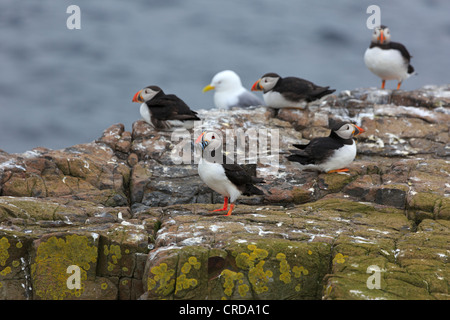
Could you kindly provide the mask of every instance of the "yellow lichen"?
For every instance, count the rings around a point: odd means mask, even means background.
[[[243,273],[239,272],[235,272],[228,269],[224,269],[221,273],[221,276],[224,280],[223,289],[224,287],[224,292],[227,296],[231,296],[232,295],[235,284],[236,281],[240,282],[243,281],[243,277],[244,277]],[[248,290],[248,286],[244,284],[238,286],[238,290],[243,298],[246,294]],[[244,288],[247,287],[247,290]]]
[[[192,256],[190,257],[189,257],[188,261],[190,265],[195,266],[193,267],[197,270],[199,270],[201,266],[201,263],[197,261],[197,258],[193,256]]]
[[[51,237],[39,245],[36,252],[35,262],[31,266],[31,274],[36,292],[36,295],[43,299],[53,299],[58,300],[63,299],[69,294],[80,296],[84,289],[83,280],[87,280],[87,272],[90,268],[90,264],[97,262],[97,248],[89,244],[89,237],[77,235],[68,235],[64,238]],[[67,280],[70,275],[67,270],[70,265],[77,265],[80,269],[81,289],[69,289],[67,285]]]
[[[14,260],[12,263],[13,267],[18,267],[20,264],[21,263],[17,260]]]
[[[248,253],[242,252],[243,253],[239,253],[239,254],[236,258],[236,263],[239,268],[243,269],[247,269],[253,266],[253,261],[250,260],[250,256]]]
[[[112,272],[119,263],[119,261],[122,257],[122,254],[120,245],[116,245],[112,244],[110,246],[106,245],[103,246],[103,251],[104,255],[108,256],[107,260],[107,270],[111,272]],[[127,270],[122,269],[124,272],[128,271],[127,267],[123,267],[127,269]]]
[[[6,262],[6,261],[9,257],[8,248],[9,250],[10,244],[7,238],[6,237],[2,237],[0,240],[0,266],[5,266]]]
[[[269,280],[273,275],[272,271],[268,270],[264,272],[264,268],[265,261],[261,260],[256,266],[251,268],[248,273],[249,282],[251,283],[254,289],[257,294],[265,292],[269,289],[266,285],[269,281]]]
[[[175,273],[174,269],[168,269],[168,265],[166,263],[162,263],[159,265],[151,268],[150,272],[155,275],[152,280],[149,276],[148,281],[147,279],[148,290],[153,290],[159,282],[159,285],[156,290],[156,294],[167,295],[172,293],[175,287],[175,279],[172,278]]]
[[[286,284],[290,283],[291,281],[290,266],[286,259],[286,255],[283,253],[279,253],[276,255],[276,259],[280,261],[280,274],[279,279]]]
[[[337,253],[334,258],[333,261],[333,263],[337,263],[341,264],[345,262],[345,258],[349,258],[348,257],[347,255],[340,254],[342,253]]]
[[[248,291],[249,291],[249,286],[247,284],[243,284],[238,286],[238,291],[241,297],[245,297],[246,296]]]
[[[286,257],[284,253],[279,253],[276,255],[276,259],[278,260],[282,260],[286,259]]]
[[[21,242],[17,242],[16,245],[17,248],[22,248],[23,244]]]
[[[292,269],[293,273],[294,271],[294,275],[297,279],[298,278],[303,274],[304,275],[308,275],[309,271],[302,266],[298,267],[299,266],[294,266]]]
[[[11,267],[7,266],[7,267],[2,270],[1,272],[0,270],[0,275],[5,276],[10,273],[11,273]]]
[[[188,289],[191,287],[196,287],[198,282],[196,279],[192,278],[188,278],[186,275],[192,270],[192,266],[197,270],[201,268],[201,263],[196,260],[198,259],[194,256],[190,256],[192,257],[189,257],[187,262],[184,263],[181,269],[181,274],[176,280],[176,284],[175,293],[177,293],[181,290],[184,289]]]
[[[258,248],[252,244],[247,246],[247,249],[252,251],[250,253],[244,252],[237,254],[236,259],[236,265],[240,268],[244,270],[248,270],[248,278],[251,285],[253,289],[257,294],[265,292],[268,290],[267,284],[272,276],[273,276],[273,272],[270,270],[264,270],[265,259],[269,254],[267,250]],[[245,287],[243,288],[238,288],[238,291],[247,293]],[[225,293],[231,293],[230,289],[227,287]],[[234,282],[233,285],[234,288]]]
[[[105,282],[101,284],[101,288],[102,290],[106,290],[108,288],[108,284]]]
[[[191,264],[187,262],[186,262],[181,269],[181,272],[184,273],[189,273],[191,269]]]

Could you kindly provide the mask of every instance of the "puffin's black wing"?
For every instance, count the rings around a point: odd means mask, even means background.
[[[287,99],[293,101],[305,100],[309,102],[320,98],[335,91],[334,88],[330,90],[328,86],[324,87],[319,86],[307,80],[299,78],[293,77],[287,77],[279,81],[274,89],[279,92]]]
[[[323,162],[326,159],[337,149],[343,146],[343,143],[329,137],[313,138],[308,145],[294,145],[301,150],[289,150],[292,154],[286,158],[290,161],[298,162],[304,165],[309,164],[315,164]]]
[[[402,56],[408,64],[408,73],[410,74],[414,72],[414,70],[413,66],[409,64],[412,57],[404,45],[400,43],[396,42],[390,42],[389,44],[391,49],[399,50]]]
[[[409,63],[412,56],[411,56],[406,48],[403,44],[396,42],[390,42],[388,45],[390,49],[394,49],[400,51],[403,57],[404,57]]]
[[[264,194],[261,190],[254,186],[254,183],[262,183],[266,182],[261,178],[251,177],[240,165],[236,164],[227,164],[225,154],[223,158],[224,160],[222,166],[223,166],[225,173],[227,177],[236,187],[242,191],[244,195],[250,195],[254,194],[258,195],[262,195]]]
[[[168,120],[200,120],[197,115],[197,113],[189,108],[186,103],[175,95],[170,94],[155,98],[147,102],[147,105],[152,113],[152,117],[155,117],[156,119],[165,121]]]

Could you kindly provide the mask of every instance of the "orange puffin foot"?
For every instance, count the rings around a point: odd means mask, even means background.
[[[219,209],[217,209],[209,212],[213,212],[226,211],[228,208],[228,199],[226,196],[224,199],[224,204],[223,208]]]
[[[234,208],[234,204],[232,204],[231,203],[230,208],[227,214],[223,216],[230,216],[232,212],[232,211]]]
[[[347,168],[343,168],[341,169],[331,170],[326,173],[332,173],[343,172],[347,172],[350,170]]]

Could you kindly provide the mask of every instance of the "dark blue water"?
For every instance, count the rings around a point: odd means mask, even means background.
[[[363,54],[370,41],[371,30],[366,29],[367,7],[374,3],[381,7],[381,22],[391,28],[392,40],[404,43],[413,56],[412,64],[419,74],[403,82],[402,89],[412,90],[428,84],[444,84],[450,82],[450,0],[365,1],[357,0],[325,1],[273,0],[176,0],[133,1],[2,0],[0,4],[0,148],[10,153],[21,152],[40,146],[55,149],[95,140],[111,123],[124,123],[127,130],[131,130],[131,124],[139,118],[139,105],[130,102],[135,92],[150,84],[160,85],[167,93],[175,93],[194,109],[210,109],[213,105],[212,92],[202,93],[202,88],[209,83],[214,74],[225,69],[232,69],[240,75],[245,86],[249,88],[265,72],[276,72],[283,76],[296,76],[308,79],[320,85],[329,85],[338,90],[379,86],[381,81],[367,70],[363,61]],[[81,8],[81,30],[70,30],[66,28],[67,7],[74,4]],[[389,89],[397,84],[388,82]]]

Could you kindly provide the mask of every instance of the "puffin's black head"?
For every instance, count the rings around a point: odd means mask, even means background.
[[[253,91],[264,91],[264,93],[270,91],[277,83],[281,78],[282,77],[275,73],[266,73],[259,79],[254,83],[251,89]]]
[[[162,93],[164,94],[163,90],[159,87],[154,85],[151,85],[137,92],[134,96],[132,100],[132,102],[140,102],[140,103],[149,101],[154,98],[157,94]]]
[[[331,135],[335,134],[341,138],[346,140],[358,135],[364,132],[364,130],[358,126],[349,122],[345,122],[343,121],[330,119],[329,124],[330,128],[332,131]]]
[[[388,27],[384,25],[380,25],[380,26],[375,27],[372,36],[372,40],[371,38],[372,43],[381,44],[387,44],[390,42],[391,38],[390,31]]]

